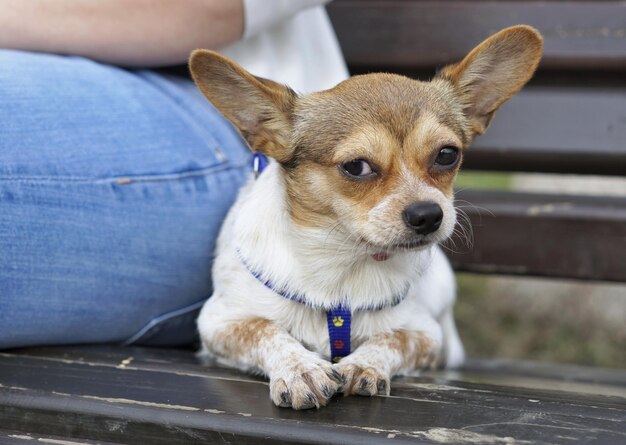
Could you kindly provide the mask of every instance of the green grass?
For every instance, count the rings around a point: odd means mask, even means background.
[[[473,171],[461,172],[458,176],[455,184],[457,189],[472,188],[476,188],[499,189],[504,190],[510,188],[512,179],[510,173],[500,173]]]

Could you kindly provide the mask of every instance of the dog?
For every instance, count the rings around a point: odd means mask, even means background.
[[[204,349],[222,364],[268,376],[270,398],[276,405],[298,410],[324,406],[338,392],[365,396],[390,395],[390,378],[424,368],[460,366],[465,356],[452,316],[455,288],[453,272],[438,244],[450,237],[457,221],[453,200],[453,182],[472,139],[486,130],[499,106],[518,92],[534,73],[542,53],[543,37],[533,28],[521,25],[501,30],[477,46],[460,62],[443,68],[429,83],[389,73],[357,75],[328,90],[300,96],[287,87],[252,75],[232,61],[210,50],[194,50],[190,59],[190,72],[199,89],[234,125],[254,152],[255,174],[243,188],[220,230],[213,272],[214,292],[199,314],[198,327]]]

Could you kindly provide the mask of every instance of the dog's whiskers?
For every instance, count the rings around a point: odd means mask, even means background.
[[[457,221],[457,225],[455,226],[454,233],[458,235],[461,239],[465,241],[467,247],[472,248],[474,239],[473,233],[473,229],[470,218],[464,210],[460,208],[457,208],[457,213],[458,217]]]

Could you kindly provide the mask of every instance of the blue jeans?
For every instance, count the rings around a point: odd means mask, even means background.
[[[178,345],[193,341],[196,315],[201,305],[211,294],[210,272],[216,237],[224,217],[248,171],[249,151],[233,127],[215,110],[188,79],[146,71],[130,71],[80,58],[4,50],[0,50],[0,349],[33,345],[111,342],[131,344]]]

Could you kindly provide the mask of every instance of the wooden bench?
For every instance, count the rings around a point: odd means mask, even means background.
[[[208,443],[260,444],[267,443],[477,443],[500,444],[527,443],[626,443],[626,375],[624,371],[522,362],[470,360],[462,370],[433,372],[393,380],[391,397],[337,398],[324,410],[297,412],[272,406],[265,380],[233,371],[201,366],[191,350],[81,346],[0,352],[0,443],[139,443],[143,444]],[[478,139],[468,154],[464,168],[474,170],[571,173],[626,176],[626,6],[622,2],[580,1],[487,2],[483,1],[337,0],[328,9],[353,73],[386,70],[427,79],[439,67],[458,58],[492,32],[514,23],[534,24],[546,37],[544,61],[531,84],[499,112],[488,134]],[[451,256],[457,270],[462,271],[626,282],[626,198],[536,194],[505,191],[463,190],[457,196],[477,206],[466,210],[473,224],[474,246]]]

